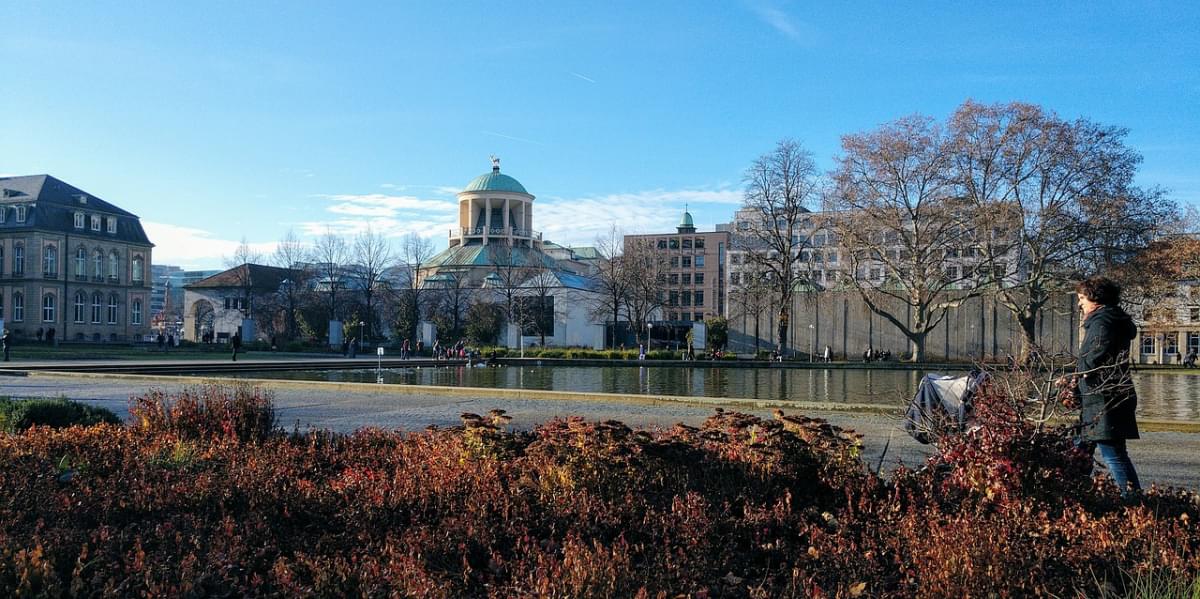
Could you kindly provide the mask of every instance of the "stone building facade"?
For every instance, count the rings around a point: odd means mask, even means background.
[[[0,178],[0,318],[13,335],[19,338],[49,337],[57,341],[125,342],[143,340],[150,330],[150,267],[153,246],[135,215],[49,175]]]
[[[648,240],[654,249],[667,260],[667,278],[663,285],[664,295],[660,318],[665,321],[682,323],[702,321],[708,318],[724,315],[726,310],[726,257],[731,237],[729,231],[697,232],[692,215],[685,210],[675,233],[627,235],[623,238],[626,249],[637,240]]]

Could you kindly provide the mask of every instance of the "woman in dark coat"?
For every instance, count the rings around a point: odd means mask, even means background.
[[[1075,381],[1079,395],[1081,411],[1081,437],[1087,442],[1095,444],[1123,496],[1128,497],[1141,489],[1137,475],[1126,449],[1126,440],[1139,438],[1135,415],[1137,399],[1130,371],[1128,352],[1138,332],[1130,317],[1120,306],[1121,285],[1103,277],[1093,277],[1079,283],[1075,288],[1083,318],[1084,334],[1077,363]]]

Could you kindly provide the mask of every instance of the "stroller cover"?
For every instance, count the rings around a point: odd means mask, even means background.
[[[931,373],[922,378],[917,391],[908,408],[904,425],[905,431],[922,444],[928,444],[942,435],[961,432],[965,429],[971,413],[971,399],[978,387],[987,377],[986,373],[979,371],[973,371],[963,376],[949,376]]]

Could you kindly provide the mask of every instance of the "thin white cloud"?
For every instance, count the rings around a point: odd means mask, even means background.
[[[153,262],[157,264],[176,265],[186,268],[224,268],[226,257],[232,256],[240,244],[240,240],[222,239],[205,230],[143,220],[141,222],[151,242],[155,244],[153,251]],[[266,257],[275,251],[276,241],[263,243],[248,243],[252,251],[256,252]]]
[[[534,221],[535,229],[541,230],[545,239],[564,245],[591,245],[597,236],[607,233],[611,225],[616,224],[628,232],[645,231],[671,231],[677,225],[685,204],[693,211],[709,206],[732,214],[743,202],[743,192],[736,189],[712,190],[658,190],[575,199],[552,198],[535,206]]]
[[[782,9],[768,2],[755,2],[751,4],[751,8],[761,20],[796,43],[806,46],[815,46],[819,39],[819,32],[811,25],[790,15]]]
[[[338,194],[321,196],[331,203],[325,210],[334,216],[329,220],[302,222],[297,225],[303,234],[314,236],[324,235],[327,231],[343,236],[351,237],[365,231],[368,227],[389,237],[398,237],[414,232],[426,237],[446,236],[448,231],[455,226],[457,202],[449,199],[425,199],[414,196],[403,196],[379,194]],[[384,184],[398,189],[408,187],[429,187],[425,186],[402,186],[394,184]]]
[[[585,81],[593,84],[598,83],[593,79],[577,72],[572,71],[568,74]]]

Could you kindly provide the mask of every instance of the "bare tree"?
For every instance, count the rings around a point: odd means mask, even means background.
[[[232,271],[233,284],[237,289],[246,318],[254,319],[254,305],[255,293],[251,270],[249,265],[262,263],[263,259],[262,254],[251,247],[244,236],[231,256],[225,258],[226,267]]]
[[[754,264],[746,264],[745,267],[736,271],[737,283],[730,286],[730,302],[734,312],[734,316],[739,317],[743,320],[742,331],[745,332],[747,319],[752,320],[754,335],[754,348],[756,356],[760,348],[761,332],[760,327],[762,318],[771,308],[774,304],[772,298],[774,287],[768,279],[767,275]]]
[[[325,297],[328,319],[332,321],[339,320],[340,308],[339,295],[345,288],[344,269],[349,258],[349,248],[344,238],[327,229],[325,233],[316,240],[310,256],[310,261],[314,263],[315,275],[318,281],[317,286]]]
[[[600,258],[597,262],[597,270],[593,278],[597,281],[596,293],[590,296],[592,301],[591,312],[594,317],[612,320],[612,349],[616,349],[617,339],[617,327],[631,284],[622,253],[623,236],[616,225],[612,225],[606,235],[598,236],[595,242]]]
[[[1145,243],[1174,218],[1163,218],[1176,210],[1157,190],[1141,190],[1132,184],[1141,155],[1124,145],[1125,129],[1103,126],[1084,119],[1068,122],[1034,104],[1016,103],[986,105],[967,101],[952,115],[949,126],[958,196],[971,207],[977,233],[990,231],[997,221],[1013,230],[1004,236],[980,235],[978,242],[986,260],[991,263],[1010,259],[1020,265],[1019,277],[1005,278],[994,267],[982,270],[996,289],[998,302],[1014,315],[1023,332],[1022,359],[1026,361],[1037,348],[1036,325],[1038,317],[1054,292],[1069,290],[1073,281],[1099,269],[1105,260]],[[993,237],[1002,243],[990,243]]]
[[[507,324],[522,327],[526,324],[522,311],[526,304],[518,299],[526,293],[523,288],[524,283],[538,273],[542,266],[529,264],[519,251],[511,245],[500,243],[494,243],[487,246],[487,257],[491,270],[484,281],[484,285],[501,311]]]
[[[291,271],[287,279],[282,282],[279,292],[279,304],[284,308],[284,339],[295,339],[298,331],[296,315],[302,298],[308,285],[313,270],[305,263],[309,250],[296,236],[293,230],[289,229],[277,245],[271,257],[271,261],[274,266]]]
[[[526,306],[520,311],[526,330],[538,335],[543,348],[546,344],[545,339],[547,335],[554,335],[555,323],[565,311],[565,304],[572,299],[561,293],[562,285],[555,272],[546,268],[537,269],[524,283],[525,294],[519,299]],[[556,302],[556,294],[562,296]]]
[[[913,362],[924,361],[926,336],[943,321],[950,309],[978,293],[971,271],[960,258],[955,258],[964,226],[961,205],[954,198],[955,191],[950,174],[951,159],[942,130],[930,118],[912,115],[869,132],[844,136],[834,176],[836,187],[828,198],[825,226],[836,233],[843,257],[850,267],[842,280],[855,288],[868,308],[888,321],[908,338]],[[836,249],[824,257],[826,264],[836,259]]]
[[[366,314],[364,321],[366,329],[363,334],[365,340],[374,338],[378,321],[377,298],[382,294],[387,293],[389,284],[386,277],[388,270],[395,265],[395,258],[390,241],[381,233],[376,232],[370,225],[355,237],[352,246],[352,265],[348,270],[349,277],[355,284],[356,291],[362,296]]]
[[[399,261],[406,272],[402,287],[396,290],[398,295],[399,315],[397,319],[397,331],[402,338],[415,339],[416,330],[424,305],[426,293],[422,287],[421,272],[435,254],[433,245],[431,241],[414,232],[403,237],[400,246]]]
[[[443,269],[438,272],[438,280],[431,285],[436,292],[435,301],[431,302],[428,309],[429,319],[437,325],[439,338],[448,340],[462,335],[464,318],[475,296],[475,290],[470,285],[469,273],[465,270]]]
[[[668,265],[666,257],[656,250],[652,239],[639,237],[626,240],[622,260],[622,267],[627,278],[627,286],[624,305],[626,313],[640,343],[649,341],[642,334],[653,316],[665,303],[665,288]]]
[[[819,197],[821,184],[816,166],[809,152],[794,140],[784,140],[779,142],[774,150],[759,157],[745,173],[745,208],[753,210],[758,219],[745,234],[740,236],[746,260],[756,265],[765,273],[770,273],[769,279],[775,287],[775,297],[779,301],[777,323],[780,353],[786,353],[787,334],[790,321],[791,305],[795,287],[808,279],[806,274],[797,269],[798,253],[808,243],[804,224],[810,211],[808,206],[814,205]]]

